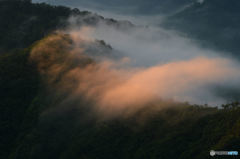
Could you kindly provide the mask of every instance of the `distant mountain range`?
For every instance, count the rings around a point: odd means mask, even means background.
[[[240,52],[239,54],[240,47],[239,43],[240,39],[240,29],[239,31],[240,25],[240,0],[206,0],[201,3],[195,3],[184,10],[176,14],[167,17],[164,23],[165,27],[177,30],[186,33],[187,36],[199,40],[204,47],[210,47],[221,51],[228,52],[228,55],[240,57]]]

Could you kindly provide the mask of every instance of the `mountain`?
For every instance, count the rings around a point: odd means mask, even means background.
[[[60,159],[73,159],[77,158],[90,159],[115,159],[129,158],[133,159],[148,158],[157,158],[202,159],[209,158],[209,150],[238,150],[240,141],[240,110],[238,101],[223,106],[222,109],[207,106],[191,105],[187,103],[181,103],[169,102],[171,106],[158,110],[163,101],[154,102],[140,109],[132,115],[114,118],[99,120],[99,116],[90,109],[95,106],[95,101],[90,101],[83,96],[71,97],[69,93],[76,92],[76,77],[88,79],[89,74],[85,74],[84,70],[90,71],[101,70],[96,61],[91,55],[98,55],[111,54],[112,47],[100,40],[87,40],[81,39],[81,51],[76,53],[73,37],[67,33],[55,32],[55,28],[64,28],[67,24],[65,20],[70,14],[77,14],[79,23],[86,25],[97,25],[96,21],[100,20],[114,27],[122,27],[132,25],[127,22],[119,22],[112,19],[106,19],[100,16],[87,12],[82,12],[64,7],[56,7],[44,4],[33,4],[28,1],[0,1],[1,22],[5,27],[0,26],[4,33],[1,37],[0,74],[0,158],[9,159],[40,159],[45,158]],[[76,69],[84,74],[76,74]],[[36,20],[28,20],[35,16]],[[95,77],[101,79],[102,75]]]
[[[228,53],[228,55],[239,58],[239,52],[240,46],[237,44],[240,39],[240,33],[239,29],[240,25],[240,9],[239,11],[240,3],[238,0],[206,0],[201,3],[195,3],[191,6],[182,11],[175,14],[167,18],[163,25],[167,28],[175,29],[185,33],[189,37],[193,38],[199,41],[204,46],[210,47]]]
[[[87,158],[109,159],[114,158],[120,159],[125,158],[155,158],[204,159],[209,157],[209,150],[237,150],[240,145],[239,103],[233,103],[223,106],[224,109],[213,108],[206,106],[190,105],[186,103],[172,103],[170,107],[165,108],[160,111],[156,109],[161,102],[154,104],[139,110],[135,115],[121,118],[116,118],[105,120],[100,120],[91,112],[90,107],[93,103],[78,98],[66,103],[63,99],[68,99],[69,91],[73,90],[74,81],[67,86],[67,90],[62,90],[60,86],[66,79],[63,74],[68,70],[73,70],[78,67],[82,68],[95,65],[95,61],[89,57],[81,54],[71,54],[71,49],[73,44],[69,35],[59,34],[53,34],[37,42],[31,47],[20,52],[15,52],[0,57],[0,66],[1,84],[1,107],[1,158],[19,159],[64,158],[62,159]],[[55,70],[56,75],[52,76],[52,69],[59,65],[62,69]],[[74,105],[77,101],[78,105]]]

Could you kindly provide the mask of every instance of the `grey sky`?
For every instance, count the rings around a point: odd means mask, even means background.
[[[131,14],[150,15],[168,13],[175,12],[185,6],[190,4],[194,1],[197,1],[195,0],[147,0],[149,1],[143,0],[33,0],[33,2],[46,2],[51,4],[60,5],[64,5],[72,7],[81,8],[87,8],[93,10],[111,11],[116,13],[123,14]]]

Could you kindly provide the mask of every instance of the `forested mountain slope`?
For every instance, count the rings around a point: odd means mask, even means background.
[[[130,28],[134,25],[127,21],[117,21],[113,19],[108,19],[96,14],[86,11],[80,11],[77,9],[72,9],[62,6],[51,6],[44,3],[32,3],[27,0],[20,1],[22,0],[4,0],[0,2],[0,30],[1,34],[0,39],[0,53],[2,53],[6,50],[23,48],[27,47],[37,40],[39,40],[50,33],[56,30],[66,29],[66,28],[70,22],[69,19],[72,17],[76,18],[77,26],[86,25],[94,26],[101,22],[114,27],[121,27]]]
[[[69,98],[69,93],[74,92],[77,80],[67,73],[70,70],[82,69],[87,68],[91,71],[99,68],[95,59],[85,52],[75,53],[72,36],[60,32],[54,33],[53,31],[60,26],[63,27],[67,24],[60,22],[71,14],[85,15],[89,12],[81,12],[64,7],[55,7],[44,4],[34,4],[24,1],[0,1],[1,23],[4,27],[0,26],[4,34],[1,35],[0,75],[0,158],[9,159],[59,159],[73,159],[77,158],[92,159],[153,158],[157,158],[203,159],[209,158],[209,150],[239,150],[240,136],[240,110],[238,101],[223,106],[223,109],[207,106],[191,105],[187,103],[172,102],[162,109],[156,109],[162,105],[162,101],[151,103],[128,116],[123,116],[107,119],[101,119],[96,113],[91,110],[95,103],[80,96]],[[88,42],[82,50],[92,50],[88,48],[102,48],[93,50],[102,55],[102,50],[111,52],[111,47],[102,41],[96,40]],[[105,19],[108,24],[116,26],[122,26],[119,22],[109,19]],[[93,21],[86,18],[86,24]],[[80,78],[85,78],[84,74],[80,74]],[[124,23],[127,27],[131,23]],[[100,19],[104,17],[96,16]],[[97,23],[90,23],[92,25]]]
[[[40,41],[30,48],[23,51],[6,56],[2,56],[0,60],[1,66],[0,74],[2,78],[1,85],[6,89],[1,89],[1,116],[2,142],[1,155],[5,157],[21,159],[60,158],[129,158],[182,158],[186,159],[199,158],[199,159],[208,158],[210,149],[219,150],[239,150],[240,132],[239,103],[234,103],[224,106],[225,109],[210,108],[207,106],[192,106],[186,103],[172,103],[171,107],[165,108],[159,111],[155,111],[155,107],[158,107],[158,102],[145,108],[141,109],[132,116],[101,121],[93,115],[89,109],[90,103],[82,99],[77,99],[78,104],[76,107],[74,102],[65,106],[61,104],[66,95],[69,90],[62,92],[58,87],[58,82],[64,80],[63,72],[59,72],[53,79],[48,77],[48,71],[53,66],[51,62],[64,62],[64,68],[62,71],[76,67],[86,67],[95,63],[93,60],[85,56],[79,56],[80,62],[74,63],[76,58],[71,58],[68,53],[71,43],[66,35],[56,35],[48,37],[57,40],[49,42],[47,38]],[[54,48],[51,52],[52,56],[46,57],[45,62],[29,61],[32,50],[45,43],[50,48]],[[38,55],[44,57],[44,54],[50,53],[47,50]],[[65,62],[62,58],[69,59]],[[50,57],[51,63],[47,62]],[[54,93],[56,89],[59,93]],[[15,70],[8,73],[11,69]],[[39,64],[42,68],[39,70]]]

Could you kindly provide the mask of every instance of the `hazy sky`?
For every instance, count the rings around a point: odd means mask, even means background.
[[[94,10],[108,12],[112,12],[120,14],[145,15],[154,15],[177,12],[179,10],[180,10],[186,6],[190,5],[193,2],[197,2],[200,0],[146,0],[94,0],[33,0],[33,2],[46,2],[51,4],[60,5],[64,5],[76,8]]]
[[[143,25],[159,25],[165,15],[173,14],[180,11],[189,6],[193,4],[193,2],[200,3],[199,0],[31,0],[34,2],[45,2],[54,5],[62,5],[74,8],[77,8],[81,10],[87,10],[92,12],[97,13],[107,18],[113,18],[119,20],[128,20],[136,24]]]

